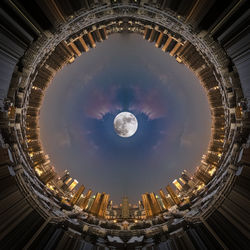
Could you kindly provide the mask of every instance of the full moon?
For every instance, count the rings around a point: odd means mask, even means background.
[[[115,117],[114,122],[114,127],[115,131],[119,136],[124,137],[130,137],[136,133],[138,127],[138,123],[136,118],[132,113],[128,112],[121,112]]]

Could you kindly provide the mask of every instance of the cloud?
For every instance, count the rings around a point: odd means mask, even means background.
[[[179,72],[173,72],[173,69],[172,71],[171,67],[166,70],[161,69],[156,67],[156,66],[149,64],[148,63],[147,67],[150,72],[155,75],[156,78],[164,85],[167,90],[175,95],[175,98],[177,98],[180,100],[185,100],[186,98],[185,93],[186,93],[185,89],[185,85],[179,84],[179,79],[181,79]]]
[[[168,86],[173,84],[174,80],[173,82],[173,78],[172,76],[170,71],[170,73],[167,71],[163,73],[163,70],[158,70],[160,69],[155,66],[151,64],[147,64],[146,66],[148,69],[148,71],[155,75],[163,84],[167,84]],[[169,73],[166,73],[167,72]]]
[[[107,113],[111,113],[122,109],[122,108],[120,104],[116,102],[115,97],[116,99],[116,87],[111,87],[108,92],[103,89],[99,88],[97,88],[93,91],[91,93],[86,102],[84,109],[85,114],[89,117],[101,120]]]
[[[155,151],[159,151],[159,150],[162,146],[162,141],[159,140],[153,147],[154,152]]]
[[[86,85],[91,84],[96,76],[104,69],[104,65],[100,65],[96,67],[93,69],[80,71],[82,70],[77,68],[77,72],[75,72],[71,75],[73,75],[72,79],[70,79],[67,81],[74,83],[72,84],[67,85],[66,96],[65,96],[69,102],[70,100],[75,98],[83,89]]]
[[[58,131],[55,136],[55,139],[59,147],[71,147],[71,138],[69,132],[67,128],[65,128],[61,131]]]
[[[135,100],[131,106],[130,107],[131,110],[134,111],[146,114],[151,120],[157,119],[166,116],[167,110],[166,102],[164,100],[162,94],[158,89],[148,89],[148,90],[137,87],[133,87],[135,94]]]
[[[184,133],[180,138],[180,146],[183,147],[188,147],[192,146],[192,144],[194,137],[193,139],[193,134],[184,135]]]
[[[193,132],[193,130],[194,129],[190,128],[190,124],[186,122],[186,123],[184,124],[183,131],[180,136],[179,143],[180,141],[180,147],[184,147],[187,148],[192,147],[193,143],[197,140],[197,133]]]

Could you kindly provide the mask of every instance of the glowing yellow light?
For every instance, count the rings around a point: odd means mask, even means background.
[[[51,185],[47,183],[46,185],[50,190],[54,190],[54,187]]]
[[[71,57],[69,60],[70,63],[73,63],[75,59],[74,57]]]
[[[211,176],[213,176],[214,172],[215,174],[216,168],[215,167],[211,169],[208,171],[208,174]]]
[[[204,183],[200,185],[199,185],[197,189],[198,190],[202,189],[205,185]]]
[[[37,168],[35,168],[36,173],[40,176],[44,173],[43,172],[41,169]]]

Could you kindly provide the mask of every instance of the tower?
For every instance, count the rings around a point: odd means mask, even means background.
[[[76,193],[71,200],[71,204],[74,205],[76,204],[84,190],[85,189],[84,185],[81,185],[77,192]]]
[[[90,199],[91,193],[92,195],[92,191],[93,190],[89,189],[81,204],[80,205],[80,206],[83,210],[86,209]]]
[[[148,200],[148,196],[147,194],[149,193],[144,193],[146,194],[142,194],[142,201],[147,218],[148,217],[152,217],[153,215],[151,207]]]
[[[75,178],[74,180],[69,186],[69,191],[71,191],[75,188],[78,183],[78,182]]]
[[[128,197],[123,197],[122,200],[122,218],[128,218],[129,216],[129,206]]]
[[[64,182],[70,177],[69,175],[69,171],[67,170],[65,170],[63,176],[59,179],[63,180],[61,181]]]
[[[102,193],[104,194],[102,194],[102,198],[101,200],[99,209],[98,214],[98,216],[104,218],[106,213],[107,208],[109,199],[109,194]]]
[[[169,209],[171,206],[172,205],[168,202],[167,198],[162,189],[160,189],[159,193],[164,205],[165,209]]]
[[[180,200],[177,196],[174,191],[171,187],[170,185],[167,185],[166,189],[169,194],[173,200],[176,205],[179,205],[180,204]]]
[[[90,211],[92,214],[97,215],[99,209],[101,196],[101,193],[98,192],[96,195],[92,205],[90,209]]]
[[[72,180],[72,178],[71,177],[67,177],[67,178],[63,183],[62,187],[60,188],[64,191],[68,191],[69,186]]]
[[[91,208],[94,202],[96,195],[94,195],[90,197],[86,206],[85,209],[86,210],[90,212],[91,210]]]
[[[154,193],[152,191],[149,195],[149,203],[151,207],[153,214],[154,215],[158,215],[161,211],[160,205],[159,204]]]
[[[178,190],[181,191],[182,191],[182,187],[180,183],[175,179],[173,182],[173,183]]]

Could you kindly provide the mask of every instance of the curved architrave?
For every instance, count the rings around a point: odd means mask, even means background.
[[[48,57],[59,43],[67,38],[83,29],[87,29],[93,25],[99,24],[113,20],[117,20],[127,18],[131,18],[139,20],[163,27],[177,33],[181,34],[184,38],[192,43],[204,57],[209,65],[213,65],[220,78],[219,85],[221,92],[225,93],[227,87],[231,87],[229,76],[227,69],[227,57],[218,44],[212,40],[209,36],[199,37],[190,25],[184,23],[184,19],[176,17],[172,11],[162,11],[156,8],[148,6],[138,6],[126,4],[118,4],[120,5],[98,7],[86,12],[85,10],[77,12],[75,18],[69,20],[64,24],[57,25],[57,30],[54,34],[44,33],[30,48],[23,59],[24,71],[21,86],[26,88],[26,96],[23,103],[23,107],[24,109],[28,102],[28,95],[31,90],[33,77],[38,67],[44,64]],[[227,95],[225,94],[224,95],[223,101],[224,107],[228,107]],[[227,114],[227,109],[225,109],[228,124],[230,124],[230,118]],[[231,145],[230,150],[226,153],[230,154],[233,149],[233,145]],[[103,13],[103,16],[99,17],[97,16]],[[235,135],[235,131],[233,131],[233,135]],[[224,166],[226,167],[227,161]],[[23,114],[25,117],[25,112]]]

